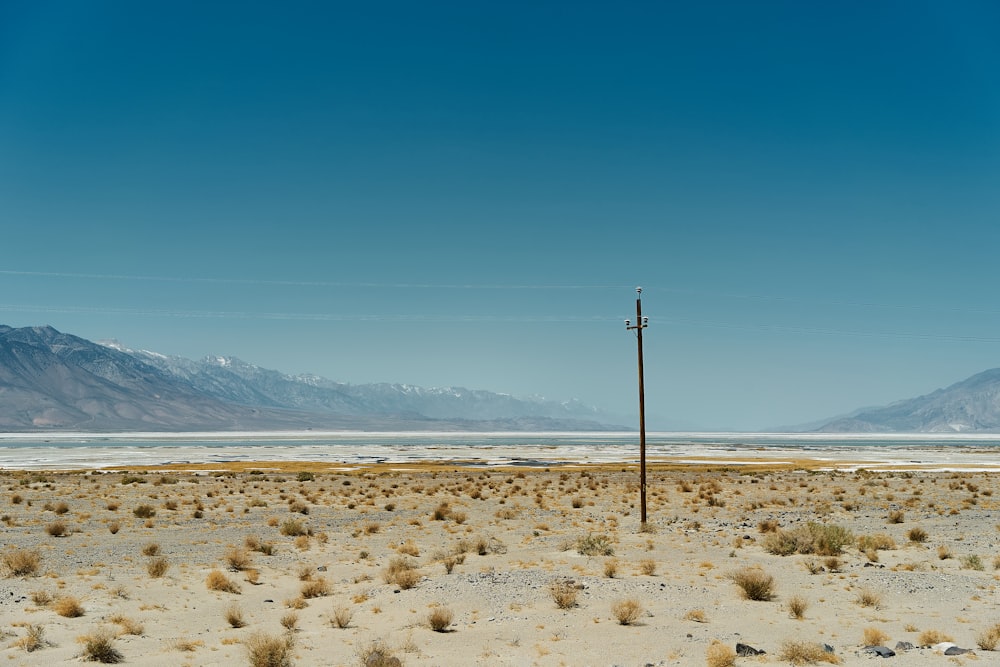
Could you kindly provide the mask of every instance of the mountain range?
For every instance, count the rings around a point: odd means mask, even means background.
[[[817,430],[825,432],[891,433],[1000,433],[1000,367],[980,373],[947,387],[919,397],[901,401],[882,407],[861,409],[849,415],[829,421]]]
[[[577,401],[559,402],[460,388],[433,389],[401,384],[343,384],[313,375],[289,375],[255,366],[233,357],[210,356],[198,361],[128,348],[114,341],[94,342],[46,326],[18,328],[0,325],[0,431],[112,431],[293,430],[315,429],[484,431],[565,430],[621,430],[606,413]]]

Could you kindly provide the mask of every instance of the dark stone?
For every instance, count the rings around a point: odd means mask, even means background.
[[[966,649],[955,646],[951,646],[944,651],[944,655],[949,656],[956,655],[960,655],[973,652],[969,649]]]
[[[915,647],[911,642],[899,641],[895,646],[895,651],[907,651],[911,650]]]
[[[835,653],[835,650],[831,645],[823,643],[825,644],[822,644],[823,650],[827,653],[831,653],[831,654]]]
[[[764,650],[760,650],[743,643],[736,643],[736,650],[737,656],[744,657],[762,655],[766,653]]]
[[[863,649],[863,653],[874,655],[885,658],[896,656],[895,652],[887,647],[881,646],[868,646]]]

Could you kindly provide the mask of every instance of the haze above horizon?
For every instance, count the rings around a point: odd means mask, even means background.
[[[46,325],[93,340],[115,338],[130,347],[183,356],[228,355],[288,373],[314,373],[343,382],[460,386],[561,400],[575,398],[627,416],[636,413],[635,343],[622,321],[635,316],[635,285],[643,286],[647,412],[654,427],[752,430],[806,422],[922,394],[999,365],[1000,309],[994,305],[1000,163],[1000,7],[989,2],[837,5],[784,2],[635,3],[319,3],[61,2],[5,2],[0,9],[0,324]]]

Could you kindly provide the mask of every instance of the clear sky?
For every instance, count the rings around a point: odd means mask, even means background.
[[[11,1],[0,4],[0,322],[13,326],[44,324],[91,339],[116,338],[128,346],[190,357],[224,353],[288,373],[312,372],[340,381],[452,385],[586,401],[626,415],[636,414],[635,343],[621,320],[634,316],[634,286],[644,286],[646,390],[651,426],[754,429],[803,422],[921,394],[1000,364],[1000,307],[997,303],[1000,208],[1000,5],[994,2],[293,2]]]

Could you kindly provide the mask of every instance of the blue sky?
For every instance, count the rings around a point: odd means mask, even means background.
[[[44,323],[92,339],[116,337],[129,346],[191,357],[225,353],[289,373],[314,372],[340,381],[454,385],[586,401],[626,415],[635,413],[635,344],[621,320],[634,315],[634,285],[644,286],[647,403],[653,424],[748,429],[798,423],[924,393],[1000,364],[1000,307],[996,303],[996,258],[1000,240],[1000,8],[989,2],[756,3],[374,2],[263,3],[95,2],[5,2],[0,10],[0,320],[14,327]]]

